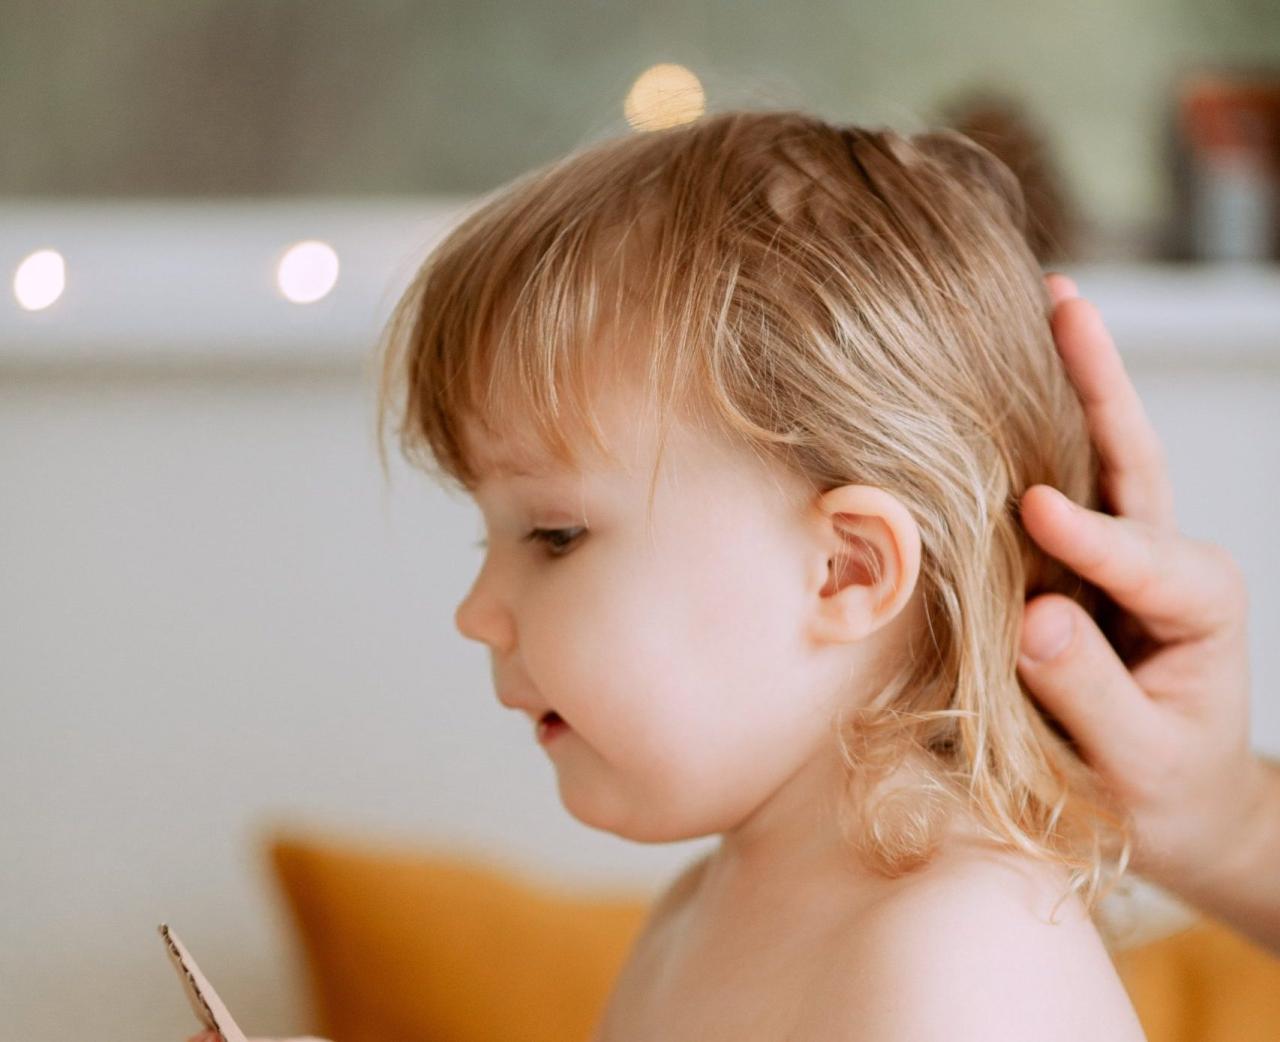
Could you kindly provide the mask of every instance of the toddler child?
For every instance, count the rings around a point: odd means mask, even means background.
[[[1124,874],[1131,826],[1061,732],[1022,688],[1016,669],[1021,612],[1028,597],[1054,589],[1098,612],[1102,596],[1035,547],[1016,516],[1022,491],[1043,482],[1096,509],[1099,464],[1078,399],[1052,343],[1049,295],[1025,235],[1026,207],[1015,175],[988,152],[954,130],[902,133],[831,123],[802,112],[737,110],[598,142],[489,194],[430,254],[397,305],[381,344],[378,436],[394,410],[400,449],[410,462],[473,497],[487,526],[484,564],[455,616],[460,632],[490,648],[497,698],[528,717],[554,768],[562,804],[583,824],[648,844],[719,835],[718,847],[688,867],[655,903],[598,1024],[595,1042],[638,1040],[1135,1040],[1143,1037],[1094,916],[1107,878]]]

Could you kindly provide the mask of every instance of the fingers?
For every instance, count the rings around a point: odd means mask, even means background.
[[[1050,486],[1034,485],[1023,494],[1020,509],[1022,525],[1044,550],[1108,593],[1113,600],[1137,617],[1150,635],[1163,643],[1208,636],[1235,622],[1245,608],[1240,592],[1239,570],[1222,547],[1136,520],[1087,509],[1072,502]]]
[[[1077,604],[1061,594],[1045,594],[1028,603],[1023,630],[1023,649],[1031,648],[1060,619],[1073,623],[1067,641],[1052,657],[1040,662],[1023,654],[1018,659],[1018,672],[1039,703],[1067,728],[1081,756],[1112,782],[1123,785],[1135,765],[1147,775],[1168,743],[1162,739],[1166,722],[1092,620]]]
[[[1051,322],[1057,348],[1084,408],[1093,442],[1099,454],[1104,472],[1104,483],[1113,512],[1161,527],[1176,528],[1172,487],[1168,477],[1163,448],[1097,309],[1084,298],[1064,299],[1054,310]]]
[[[1045,281],[1049,291],[1052,301],[1055,306],[1063,300],[1079,296],[1079,291],[1074,281],[1064,274],[1058,273],[1050,273],[1045,276]]]

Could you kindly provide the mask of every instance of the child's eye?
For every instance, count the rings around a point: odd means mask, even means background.
[[[585,532],[586,528],[572,528],[568,529],[534,529],[523,538],[526,542],[539,541],[544,543],[549,547],[550,555],[554,557],[564,556],[563,552]]]

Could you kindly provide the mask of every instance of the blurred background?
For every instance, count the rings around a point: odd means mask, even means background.
[[[311,1030],[298,944],[263,855],[263,836],[279,824],[477,855],[581,888],[620,884],[650,894],[712,840],[644,847],[584,828],[559,806],[552,768],[520,716],[496,703],[484,650],[456,633],[452,614],[479,566],[479,515],[393,458],[391,484],[382,482],[374,444],[372,345],[391,306],[426,252],[477,195],[597,137],[658,127],[737,104],[801,107],[828,118],[913,131],[944,123],[969,131],[1018,171],[1031,204],[1033,241],[1046,267],[1070,273],[1105,316],[1167,451],[1183,530],[1229,548],[1251,578],[1255,746],[1280,752],[1280,653],[1267,637],[1280,622],[1273,516],[1280,479],[1280,9],[1272,0],[1091,0],[1071,5],[977,2],[616,3],[558,0],[515,3],[174,0],[168,4],[0,1],[0,587],[4,589],[0,684],[0,998],[6,1036],[36,1042],[86,1035],[171,1042],[197,1030],[156,938],[156,923],[173,924],[250,1035],[285,1036]],[[1182,912],[1150,887],[1137,896],[1163,924]]]

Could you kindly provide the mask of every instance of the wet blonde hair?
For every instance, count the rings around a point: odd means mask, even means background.
[[[865,862],[891,877],[929,863],[950,810],[962,807],[1000,844],[1066,867],[1090,914],[1129,862],[1131,824],[1061,730],[1024,690],[1016,668],[1025,599],[1056,590],[1097,613],[1102,593],[1038,549],[1020,525],[1018,502],[1030,484],[1048,483],[1082,505],[1099,509],[1098,462],[1081,405],[1053,345],[1048,292],[1025,235],[1027,211],[1018,180],[993,154],[946,128],[913,134],[829,123],[805,112],[734,110],[707,115],[689,124],[603,140],[517,179],[485,197],[431,252],[397,305],[383,333],[377,426],[380,457],[393,396],[401,451],[411,464],[469,491],[481,475],[462,432],[464,419],[498,435],[518,430],[543,453],[577,467],[584,433],[591,452],[610,456],[590,406],[594,376],[614,370],[639,381],[661,419],[660,450],[674,417],[697,416],[730,439],[808,481],[815,493],[852,483],[880,486],[901,500],[916,521],[923,542],[919,582],[925,619],[869,704],[848,715],[837,730],[849,780],[842,821]],[[929,764],[923,783],[866,798],[909,753]]]

